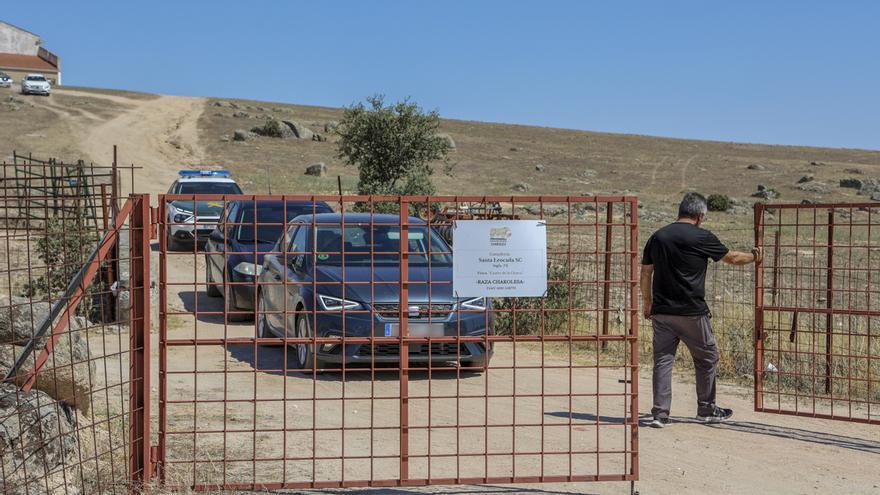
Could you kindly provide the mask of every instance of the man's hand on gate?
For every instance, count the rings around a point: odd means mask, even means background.
[[[643,304],[643,314],[644,318],[649,320],[651,319],[652,303],[651,301],[645,301]]]
[[[754,257],[754,263],[761,263],[763,260],[763,248],[759,248],[755,247],[757,248],[753,248],[751,252]]]

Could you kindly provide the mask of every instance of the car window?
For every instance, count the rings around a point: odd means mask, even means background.
[[[26,80],[31,81],[43,81],[47,80],[43,77],[41,76],[28,76],[26,79]]]
[[[238,210],[237,204],[233,203],[227,203],[224,213],[222,217],[222,221],[225,226],[225,235],[227,238],[232,236],[234,232],[235,228],[234,224],[236,215]]]
[[[178,194],[219,194],[234,195],[243,193],[236,183],[226,182],[184,182],[179,184],[179,189]]]
[[[176,190],[178,185],[178,181],[174,181],[168,191],[168,194],[176,194]]]
[[[307,238],[308,228],[304,226],[299,226],[293,234],[291,241],[288,247],[288,252],[302,252],[306,251],[307,247]]]
[[[316,226],[314,248],[318,265],[377,266],[398,265],[400,261],[400,230],[398,226],[368,225],[348,225],[344,226],[329,226]],[[410,227],[408,239],[409,266],[452,267],[451,250],[434,230],[424,227]]]

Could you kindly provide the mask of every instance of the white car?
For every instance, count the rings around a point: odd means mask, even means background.
[[[48,80],[43,75],[37,74],[29,74],[23,78],[21,84],[21,94],[42,94],[48,96],[51,90],[51,86]]]
[[[1,71],[0,72],[0,87],[4,87],[8,88],[12,86],[13,80],[12,78],[5,73]]]
[[[224,208],[223,200],[199,201],[186,197],[167,202],[167,249],[173,251],[204,243],[219,221]],[[239,195],[243,192],[231,177],[229,172],[224,170],[181,170],[178,178],[169,189],[168,195],[194,195],[199,194],[222,195]]]

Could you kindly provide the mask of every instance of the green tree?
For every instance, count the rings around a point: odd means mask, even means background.
[[[429,195],[437,191],[431,180],[433,172],[432,162],[440,160],[445,161],[450,150],[450,144],[446,139],[437,135],[440,121],[437,111],[425,112],[416,104],[407,99],[386,107],[382,94],[366,98],[367,105],[360,103],[347,107],[336,131],[340,139],[338,143],[338,156],[348,165],[356,165],[359,171],[358,194],[369,195]]]

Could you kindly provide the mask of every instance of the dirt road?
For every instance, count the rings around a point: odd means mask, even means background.
[[[256,454],[264,457],[325,455],[393,454],[399,441],[394,430],[354,432],[343,437],[331,432],[316,435],[293,432],[294,425],[363,425],[365,421],[393,427],[399,414],[394,376],[343,381],[337,378],[278,373],[285,360],[283,348],[240,344],[224,346],[173,347],[169,351],[169,399],[185,401],[196,393],[203,402],[197,408],[183,403],[169,405],[169,428],[178,433],[169,438],[169,459],[204,459],[197,473],[198,482],[218,482],[257,478],[267,482],[311,476],[312,468],[324,480],[337,476],[342,467],[329,462],[317,470],[309,461],[262,462],[259,474],[250,459]],[[673,424],[665,430],[640,429],[640,481],[636,487],[644,494],[719,493],[880,493],[877,463],[880,458],[880,430],[873,426],[752,413],[750,390],[723,384],[718,392],[722,406],[735,408],[735,421],[711,428],[692,422],[694,391],[687,378],[678,378],[674,386]],[[202,99],[165,96],[147,101],[85,92],[87,97],[112,99],[127,109],[109,120],[83,113],[66,115],[82,134],[82,152],[105,164],[112,144],[121,146],[123,163],[133,162],[144,167],[136,176],[136,190],[153,193],[164,192],[181,166],[200,162],[203,156],[195,123],[205,104]],[[598,436],[589,424],[596,416],[596,404],[552,401],[517,405],[517,421],[536,421],[554,425],[551,429],[534,428],[516,434],[518,448],[568,448],[568,410],[578,418],[573,428],[596,442],[582,447],[623,446],[622,428],[610,428]],[[492,373],[456,378],[455,373],[431,380],[415,374],[411,393],[425,393],[429,384],[450,393],[476,393],[490,387],[494,391],[541,387],[565,390],[572,385],[562,377]],[[204,279],[203,257],[189,254],[168,257],[168,281],[183,284],[169,287],[169,310],[184,312],[221,310],[222,299],[210,298],[187,283]],[[500,400],[453,400],[412,402],[410,415],[416,421],[426,421],[430,403],[432,423],[510,421],[510,407]],[[456,444],[477,450],[487,447],[501,452],[511,448],[509,430],[495,439],[484,426],[466,430],[432,429],[432,439],[413,433],[412,450],[447,449]],[[254,324],[225,324],[220,316],[181,316],[170,317],[169,338],[253,337]],[[627,483],[505,487],[470,487],[429,490],[444,493],[629,493]],[[510,459],[473,457],[455,462],[437,460],[430,472],[470,474],[506,472]],[[351,478],[394,476],[397,460],[390,458],[374,462],[349,460],[345,474]],[[650,410],[650,383],[647,369],[640,379],[640,410]],[[545,470],[565,472],[570,468],[566,455],[545,458]],[[618,375],[587,376],[587,381],[601,384],[602,390],[616,390]],[[532,455],[516,467],[519,473],[533,472],[542,459]],[[513,349],[500,345],[494,363],[501,364],[511,361]],[[169,478],[187,480],[190,466],[169,467]],[[372,404],[357,398],[374,393],[389,398]],[[535,358],[534,350],[517,348],[517,359]],[[623,409],[619,404],[599,407],[612,416]],[[428,465],[414,465],[413,475],[428,473]],[[225,434],[215,432],[222,426],[236,431]],[[154,370],[158,369],[158,352],[154,352]],[[347,400],[328,400],[340,397],[344,388]],[[592,457],[573,461],[596,463]],[[192,369],[206,372],[193,377]],[[220,400],[235,399],[224,407]],[[602,464],[602,473],[614,466]],[[223,468],[220,459],[232,460]]]
[[[118,161],[120,165],[134,164],[142,169],[135,170],[135,181],[137,192],[164,193],[176,177],[177,170],[190,166],[203,164],[204,153],[199,141],[197,122],[204,108],[205,98],[165,96],[147,100],[90,92],[60,89],[55,92],[64,95],[103,99],[124,105],[125,111],[106,121],[90,113],[67,114],[64,118],[69,119],[76,133],[80,135],[81,152],[96,163],[107,164],[112,163],[112,147],[117,144],[119,151]],[[127,193],[131,186],[123,180],[123,194]],[[55,107],[59,113],[65,110]],[[51,108],[52,102],[45,104]]]

